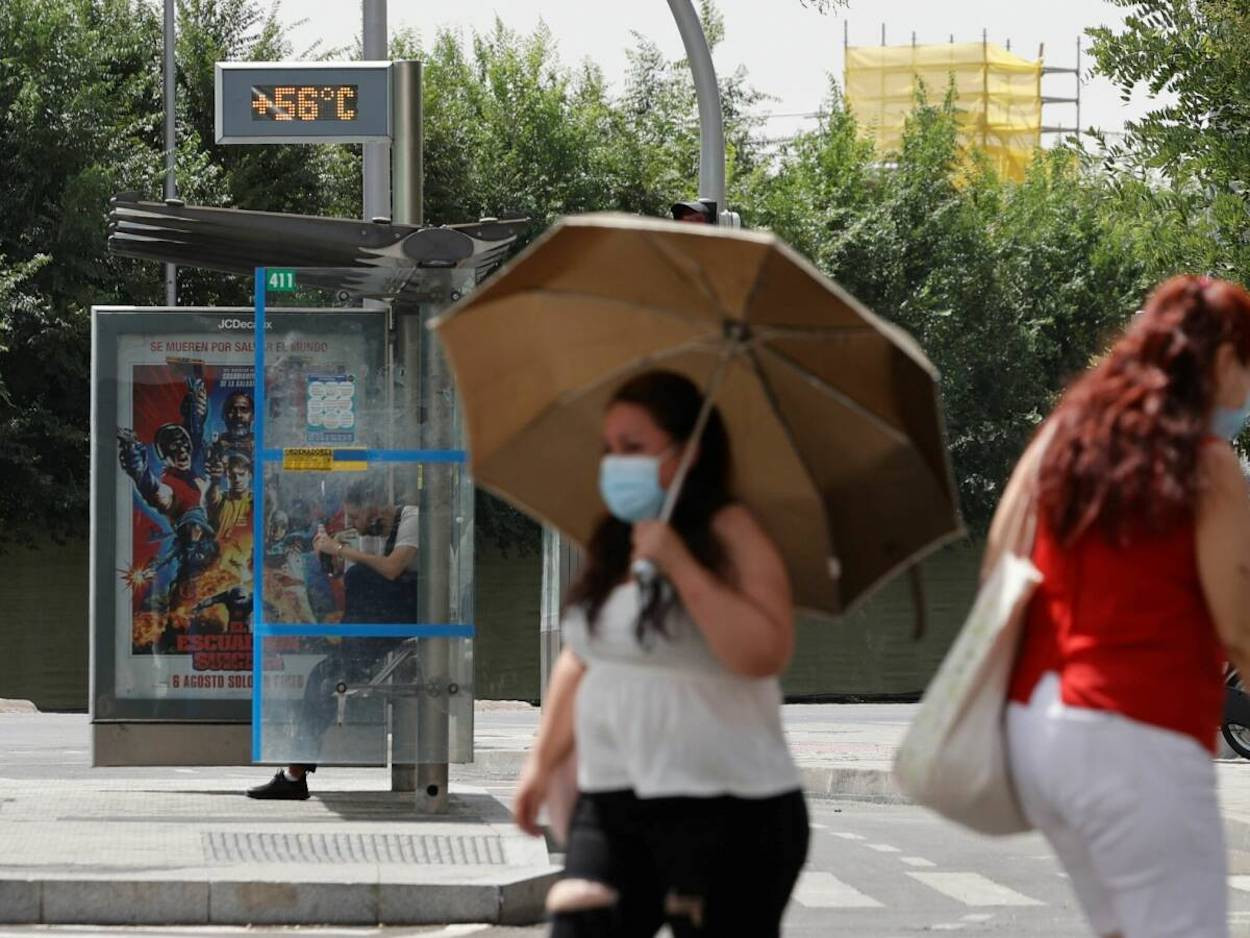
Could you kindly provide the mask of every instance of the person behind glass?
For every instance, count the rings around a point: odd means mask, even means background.
[[[369,476],[350,485],[343,501],[347,527],[332,537],[320,526],[313,540],[312,549],[333,561],[335,573],[343,573],[345,601],[342,624],[404,624],[416,622],[418,545],[419,541],[418,509],[414,506],[389,504],[384,497],[385,488],[380,479]],[[335,721],[338,702],[332,686],[338,682],[357,683],[366,681],[385,656],[402,645],[402,639],[355,636],[335,645],[307,676],[300,722],[302,748],[316,749],[322,734]],[[277,773],[268,783],[248,790],[249,798],[297,800],[308,799],[307,774],[316,770],[316,765],[296,763]],[[386,537],[379,554],[348,545],[359,539]]]
[[[579,796],[570,821],[564,877],[547,896],[553,936],[651,936],[667,921],[677,938],[693,934],[774,936],[808,849],[808,820],[796,767],[783,736],[778,675],[788,664],[795,640],[790,585],[778,550],[747,509],[732,498],[730,447],[721,417],[714,409],[699,442],[690,440],[703,400],[693,382],[672,372],[646,372],[617,390],[604,415],[600,491],[610,513],[597,524],[581,574],[567,597],[563,627],[566,646],[554,667],[535,745],[522,774],[515,802],[516,823],[528,833],[538,834],[537,816],[556,770],[576,744]],[[695,446],[694,460],[670,524],[655,521],[684,451]],[[629,569],[636,559],[650,560],[670,586],[645,605]]]
[[[1029,606],[1010,688],[1007,721],[1010,766],[1022,809],[1057,852],[1095,934],[1128,938],[1222,938],[1228,934],[1224,842],[1211,759],[1223,703],[1222,666],[1226,655],[1243,674],[1250,668],[1250,500],[1238,457],[1230,445],[1250,414],[1250,296],[1237,284],[1184,275],[1161,283],[1106,356],[1070,387],[1013,474],[990,531],[983,573],[994,567],[1013,515],[1036,490],[1037,522],[1032,560],[1044,576]]]

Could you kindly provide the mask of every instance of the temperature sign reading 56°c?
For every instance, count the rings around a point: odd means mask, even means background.
[[[358,116],[358,86],[354,84],[327,85],[323,84],[252,85],[251,94],[251,117],[253,121],[325,121],[354,122]]]
[[[218,62],[216,66],[216,139],[217,143],[329,143],[378,142],[389,140],[391,127],[391,79],[389,62],[309,63]]]

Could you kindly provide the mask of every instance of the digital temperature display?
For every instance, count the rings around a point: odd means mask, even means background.
[[[354,84],[284,84],[280,85],[251,85],[251,120],[256,121],[304,122],[315,121],[355,122],[358,116],[358,86]]]
[[[215,141],[224,144],[285,144],[384,143],[390,141],[392,112],[391,63],[387,61],[335,62],[228,62],[215,63]]]

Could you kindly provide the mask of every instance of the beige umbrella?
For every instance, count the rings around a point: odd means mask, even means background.
[[[837,615],[901,568],[962,531],[942,427],[936,371],[908,335],[878,318],[773,235],[610,214],[564,218],[483,287],[434,322],[458,379],[474,481],[584,546],[606,510],[597,491],[601,422],[606,403],[622,382],[643,371],[662,368],[686,374],[715,398],[730,431],[735,492],[774,538],[788,563],[798,606]]]

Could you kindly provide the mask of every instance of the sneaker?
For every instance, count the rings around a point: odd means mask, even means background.
[[[246,794],[249,798],[275,800],[306,800],[310,796],[305,776],[297,781],[291,781],[286,776],[284,770],[279,770],[268,783],[247,790]]]

